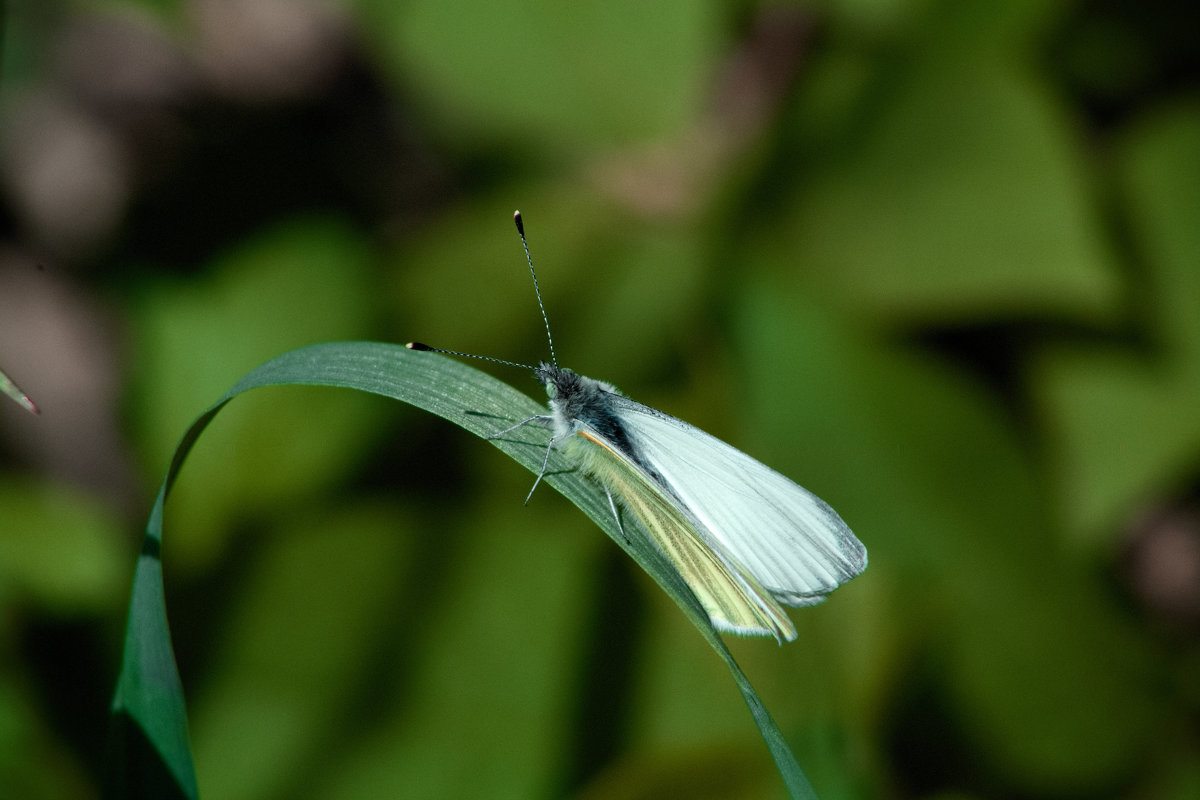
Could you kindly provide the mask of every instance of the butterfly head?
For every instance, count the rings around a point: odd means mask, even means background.
[[[534,370],[535,377],[544,385],[551,400],[567,398],[577,393],[580,387],[582,379],[577,373],[548,362],[541,362]]]

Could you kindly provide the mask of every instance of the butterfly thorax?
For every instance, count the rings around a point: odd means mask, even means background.
[[[553,416],[556,438],[565,438],[577,432],[581,424],[589,427],[626,454],[633,455],[633,446],[626,428],[620,423],[614,400],[622,395],[614,387],[606,383],[582,376],[568,369],[542,361],[535,370],[535,375],[546,387],[549,397],[549,406]]]

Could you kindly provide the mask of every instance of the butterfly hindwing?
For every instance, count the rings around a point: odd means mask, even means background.
[[[605,486],[639,522],[652,541],[674,565],[719,629],[745,635],[771,635],[782,641],[795,639],[797,633],[789,618],[772,597],[737,560],[724,551],[720,544],[702,532],[700,524],[670,493],[664,492],[655,479],[611,442],[586,424],[581,424],[568,445],[579,464]]]

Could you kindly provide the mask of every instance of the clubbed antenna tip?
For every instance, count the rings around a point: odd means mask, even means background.
[[[521,212],[518,210],[514,212],[514,222],[519,233],[523,238],[524,234],[523,223]]]
[[[407,349],[415,351],[421,351],[475,359],[483,360],[533,371],[534,367],[528,365],[496,358],[433,347],[419,342],[411,342],[404,345]]]

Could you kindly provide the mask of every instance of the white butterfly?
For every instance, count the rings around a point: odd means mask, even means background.
[[[545,473],[553,448],[563,445],[566,456],[604,487],[619,527],[618,503],[637,519],[656,547],[667,557],[702,604],[716,629],[743,635],[771,635],[782,641],[796,639],[796,629],[780,605],[807,606],[821,602],[829,592],[862,572],[868,563],[866,549],[832,507],[789,479],[733,447],[687,423],[625,397],[612,386],[558,367],[553,359],[531,369],[548,390],[551,415],[537,415],[492,435],[494,439],[532,422],[553,426],[553,433],[535,488]],[[467,355],[411,342],[409,349]],[[523,225],[518,211],[514,218],[524,244]]]

